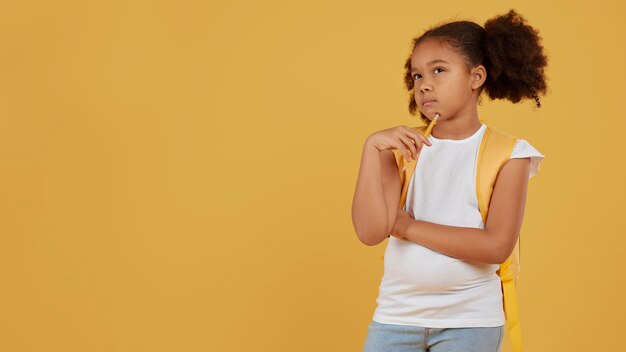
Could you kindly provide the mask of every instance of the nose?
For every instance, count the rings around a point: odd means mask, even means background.
[[[423,80],[420,85],[419,88],[420,91],[423,92],[428,91],[432,91],[432,84],[431,84],[425,80]]]

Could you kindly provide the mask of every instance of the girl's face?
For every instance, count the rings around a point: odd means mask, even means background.
[[[476,116],[476,107],[478,96],[478,89],[486,79],[486,70],[481,64],[470,71],[461,56],[445,44],[432,38],[422,42],[415,47],[411,56],[411,72],[414,83],[414,94],[417,105],[422,113],[432,120],[436,113],[440,114],[439,120],[468,116]]]

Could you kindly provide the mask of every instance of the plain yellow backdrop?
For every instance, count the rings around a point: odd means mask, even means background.
[[[616,351],[623,345],[621,319],[626,312],[624,210],[626,173],[624,166],[625,36],[624,5],[607,1],[474,1],[308,1],[3,1],[0,20],[0,351],[360,351],[375,307],[386,241],[371,248],[359,242],[352,226],[350,212],[362,145],[368,134],[397,125],[420,126],[419,118],[408,114],[402,69],[412,38],[431,25],[448,20],[467,19],[480,23],[513,7],[540,31],[548,58],[549,92],[538,109],[531,102],[484,101],[478,110],[485,123],[527,140],[546,156],[539,174],[530,181],[522,238],[522,260],[518,294],[525,351]]]

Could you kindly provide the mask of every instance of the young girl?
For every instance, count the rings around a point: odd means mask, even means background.
[[[406,126],[398,126],[373,133],[365,140],[352,209],[352,219],[359,239],[371,247],[389,238],[384,258],[384,273],[380,286],[376,309],[368,330],[364,351],[429,351],[436,352],[501,351],[505,320],[501,282],[496,271],[513,251],[522,223],[529,178],[535,175],[544,156],[523,139],[517,139],[510,158],[501,166],[492,193],[487,224],[483,223],[476,195],[476,163],[480,144],[487,127],[478,116],[477,105],[483,89],[493,99],[507,99],[514,103],[529,97],[540,107],[539,94],[546,94],[545,67],[547,63],[538,33],[512,9],[507,14],[489,19],[483,27],[471,21],[455,21],[432,28],[413,40],[413,49],[406,63],[405,83],[411,94],[409,110],[412,115],[419,109],[422,120],[429,125],[435,115],[439,115],[429,138]],[[409,185],[404,209],[399,209],[401,184],[398,167],[392,149],[401,152],[407,160],[419,158]]]

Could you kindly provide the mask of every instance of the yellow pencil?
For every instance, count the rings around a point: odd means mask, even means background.
[[[429,137],[433,128],[437,122],[439,116],[438,112],[431,121],[425,132],[424,136],[427,138]],[[409,164],[411,160],[407,160],[402,170],[403,172]],[[419,154],[419,153],[415,156],[416,159]]]

